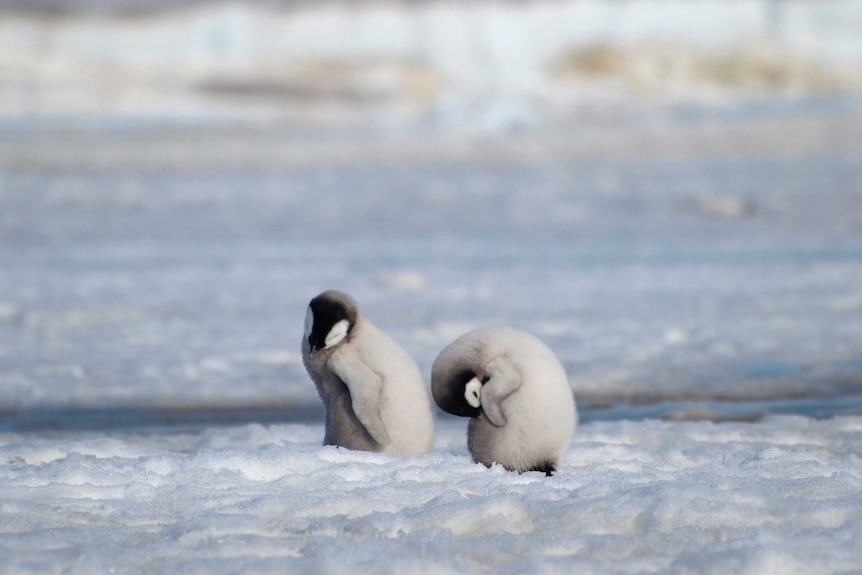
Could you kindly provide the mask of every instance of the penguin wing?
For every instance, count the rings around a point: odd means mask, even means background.
[[[485,369],[485,374],[488,379],[481,389],[481,407],[489,421],[499,428],[507,424],[507,419],[502,408],[502,402],[520,388],[522,380],[520,373],[510,361],[503,357],[498,357],[489,362]]]
[[[381,417],[380,408],[380,401],[383,384],[382,379],[371,369],[367,365],[357,358],[341,354],[335,354],[329,361],[330,368],[346,385],[350,393],[353,411],[359,420],[374,440],[381,445],[387,445],[392,442]]]

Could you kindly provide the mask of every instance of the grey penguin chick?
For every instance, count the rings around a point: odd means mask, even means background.
[[[564,369],[551,349],[533,335],[510,327],[486,327],[464,334],[441,351],[432,366],[432,394],[437,405],[448,413],[471,418],[468,427],[468,446],[474,461],[490,466],[497,462],[510,471],[540,471],[550,475],[557,470],[559,462],[569,447],[577,421],[577,412],[573,394]]]
[[[417,364],[402,347],[363,316],[355,300],[344,292],[329,289],[312,299],[307,310],[302,347],[303,362],[325,407],[325,430],[324,445],[338,445],[349,449],[378,452],[407,457],[427,453],[433,445],[434,421],[429,395]]]

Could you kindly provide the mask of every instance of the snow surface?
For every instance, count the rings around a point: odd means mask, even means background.
[[[241,69],[248,24],[269,12],[227,4],[156,16],[40,19],[32,14],[2,19],[0,101],[0,573],[621,573],[858,573],[862,567],[862,115],[853,96],[796,94],[759,99],[570,101],[552,110],[548,100],[506,96],[459,102],[442,99],[404,119],[389,105],[371,115],[345,101],[313,118],[281,101],[293,114],[263,114],[241,97],[227,116],[203,90],[187,108],[163,106],[207,65]],[[301,363],[299,344],[308,299],[328,287],[348,290],[371,319],[405,346],[428,376],[435,355],[456,337],[481,324],[512,324],[542,337],[564,362],[583,421],[557,475],[514,474],[470,463],[464,421],[439,414],[435,450],[410,460],[324,447],[320,403]],[[506,31],[521,8],[482,6],[474,14],[489,25],[488,46],[510,51]],[[791,32],[809,20],[852,52],[859,46],[853,18],[793,19],[786,24]],[[161,41],[200,16],[206,24],[189,54]],[[342,20],[342,7],[309,14],[308,27]],[[436,43],[445,64],[462,64],[461,47]],[[589,10],[642,10],[629,4],[577,3]],[[158,66],[126,67],[135,53]],[[634,18],[625,29],[629,35],[651,22]],[[782,3],[801,15],[815,3]],[[199,64],[170,67],[183,53]],[[456,15],[453,3],[426,7]],[[355,42],[398,38],[358,34]],[[262,63],[281,61],[265,49]],[[511,66],[516,75],[535,66]]]
[[[492,569],[496,573],[858,573],[862,553],[856,543],[862,535],[862,417],[821,421],[782,415],[756,424],[671,423],[656,421],[593,423],[581,427],[559,473],[550,479],[539,473],[513,474],[471,463],[464,444],[464,422],[446,418],[440,423],[434,452],[411,460],[321,446],[322,424],[211,428],[195,434],[86,433],[39,437],[0,434],[0,508],[3,520],[0,542],[4,573],[474,573]]]
[[[304,159],[282,168],[271,150],[308,140],[289,131],[252,133],[220,128],[158,131],[152,128],[49,129],[48,134],[7,132],[0,200],[0,265],[7,280],[0,285],[0,360],[3,370],[0,404],[17,409],[44,406],[297,406],[318,401],[302,365],[298,346],[308,300],[333,286],[351,292],[371,319],[404,345],[427,375],[436,353],[461,333],[483,324],[513,324],[541,337],[559,354],[581,402],[782,400],[858,397],[862,375],[862,170],[859,114],[826,108],[771,121],[767,116],[727,121],[676,115],[662,121],[564,130],[565,143],[539,132],[503,142],[513,147],[500,158],[492,151],[497,139],[469,141],[456,165],[447,157],[385,158],[393,137],[359,137],[350,161],[315,157],[328,146],[311,143]],[[446,150],[449,141],[431,139],[423,145]]]
[[[298,139],[287,127],[251,133],[235,128],[116,125],[7,127],[0,159],[7,168],[0,181],[0,463],[0,573],[381,573],[557,572],[620,573],[853,573],[862,565],[862,421],[860,345],[862,338],[862,178],[856,112],[842,106],[784,111],[775,104],[737,119],[677,110],[664,119],[589,126],[562,146],[553,133],[535,133],[485,146],[477,139],[454,163],[439,139],[394,141],[424,152],[387,158],[393,141],[382,135],[363,139],[347,156],[321,159],[314,144],[282,167],[272,149]],[[323,435],[319,401],[300,361],[299,344],[307,301],[329,286],[350,290],[376,324],[401,341],[427,374],[438,350],[469,328],[489,323],[511,323],[542,337],[564,361],[583,419],[558,475],[512,474],[471,464],[465,443],[466,421],[439,416],[434,452],[409,460],[320,446]],[[221,156],[241,140],[243,153]],[[203,143],[174,155],[188,141]]]

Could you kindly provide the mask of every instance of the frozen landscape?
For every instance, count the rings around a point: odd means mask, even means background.
[[[858,573],[860,552],[856,543],[862,530],[860,459],[862,420],[858,417],[817,420],[782,415],[754,424],[696,422],[622,421],[582,425],[559,474],[549,479],[538,473],[519,475],[471,464],[464,443],[464,425],[448,420],[439,425],[436,450],[419,458],[399,460],[387,456],[319,447],[321,424],[294,424],[211,427],[192,433],[2,434],[3,573],[381,573],[473,573],[488,570],[503,573]]]
[[[858,573],[862,568],[862,204],[862,111],[852,72],[830,77],[826,92],[796,60],[782,63],[787,82],[773,92],[725,91],[687,68],[672,93],[631,94],[623,68],[609,81],[523,94],[512,75],[477,88],[454,77],[427,102],[340,96],[297,109],[295,86],[260,84],[269,72],[255,60],[225,83],[187,91],[209,64],[164,76],[158,66],[187,52],[144,54],[150,63],[107,86],[128,47],[93,32],[116,26],[152,41],[184,20],[222,23],[235,43],[249,21],[267,20],[254,10],[189,2],[185,11],[113,21],[14,13],[4,16],[0,76],[0,573],[821,573]],[[516,474],[471,463],[465,440],[466,421],[437,413],[434,451],[412,460],[324,447],[321,404],[301,362],[299,344],[308,300],[328,287],[349,290],[373,322],[414,356],[427,380],[435,354],[467,329],[509,323],[537,335],[556,352],[568,374],[582,420],[558,475]],[[76,47],[103,62],[43,57],[45,46]],[[486,7],[471,14],[505,30],[507,19]],[[461,57],[435,47],[440,71]],[[372,10],[366,25],[404,17]],[[830,52],[852,53],[857,44],[836,42]],[[341,22],[337,9],[321,22]],[[437,3],[417,4],[433,16]],[[666,47],[643,58],[664,58]]]

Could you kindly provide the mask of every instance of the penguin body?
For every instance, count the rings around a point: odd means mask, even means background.
[[[400,345],[362,316],[354,299],[344,292],[330,289],[311,300],[306,317],[305,333],[302,342],[303,362],[316,387],[325,408],[325,445],[338,445],[349,449],[379,452],[407,457],[429,452],[433,444],[434,423],[428,394],[420,371],[415,362]]]
[[[560,460],[568,448],[577,422],[577,413],[573,395],[565,371],[554,353],[539,339],[525,332],[509,327],[489,327],[468,332],[450,344],[439,354],[432,367],[432,391],[435,401],[441,409],[452,414],[471,418],[468,427],[468,446],[474,461],[489,466],[497,462],[510,471],[542,471],[549,475],[556,470]]]

